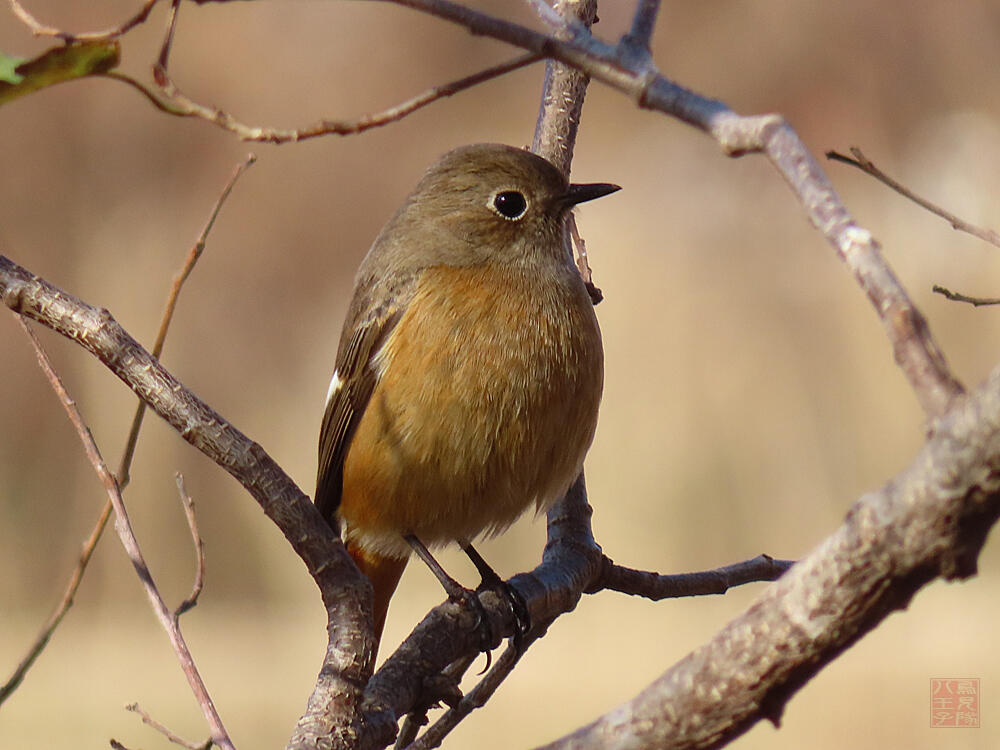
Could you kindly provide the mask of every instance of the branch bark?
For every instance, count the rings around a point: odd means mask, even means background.
[[[335,747],[352,747],[360,731],[358,706],[373,665],[361,655],[372,653],[369,584],[352,563],[343,546],[309,499],[259,445],[253,442],[181,384],[147,352],[105,310],[97,309],[38,278],[6,257],[0,256],[0,296],[8,308],[47,326],[80,344],[93,354],[190,443],[233,476],[245,487],[286,537],[319,587],[328,616],[328,647],[316,689],[295,735],[335,737]]]
[[[545,750],[580,750],[650,748],[712,748],[722,746],[765,718],[777,723],[789,698],[824,666],[898,609],[903,609],[918,590],[938,576],[950,581],[975,575],[978,555],[989,530],[1000,515],[1000,370],[996,368],[986,383],[942,418],[935,433],[906,470],[875,492],[858,499],[840,528],[762,594],[750,608],[720,631],[713,639],[671,668],[639,695],[585,727],[547,746]]]

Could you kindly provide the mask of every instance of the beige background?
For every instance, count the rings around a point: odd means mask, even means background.
[[[866,298],[804,218],[778,175],[762,158],[728,159],[698,133],[595,84],[587,104],[573,172],[578,181],[617,181],[625,190],[579,212],[604,301],[598,309],[607,349],[607,384],[599,431],[587,465],[597,535],[607,554],[628,565],[677,572],[717,566],[757,554],[800,557],[834,528],[857,497],[899,472],[922,443],[922,418]],[[0,110],[0,251],[76,295],[109,308],[138,339],[152,341],[166,288],[232,168],[252,148],[261,159],[238,185],[187,288],[164,356],[169,369],[267,449],[309,493],[315,470],[315,437],[353,271],[379,227],[431,161],[454,145],[476,141],[530,142],[543,69],[537,65],[443,102],[387,129],[278,147],[247,145],[205,123],[168,118],[124,85],[98,80],[65,85],[16,102]],[[995,3],[709,0],[664,3],[654,50],[663,72],[746,113],[784,113],[815,153],[860,144],[880,166],[971,220],[996,226],[1000,165],[1000,11]],[[188,593],[193,557],[172,477],[181,470],[196,501],[208,556],[208,583],[199,608],[184,618],[184,629],[238,747],[281,747],[305,702],[324,647],[322,613],[314,588],[282,537],[238,486],[153,417],[142,434],[128,496],[137,532],[164,593],[175,603]],[[370,111],[514,54],[507,48],[407,10],[381,3],[262,2],[183,7],[172,67],[180,87],[252,123],[289,126]],[[736,743],[737,748],[987,748],[1000,744],[1000,652],[996,644],[998,549],[988,543],[980,577],[963,585],[935,584],[807,686],[790,704],[781,731],[762,724]],[[135,700],[185,737],[203,737],[206,730],[117,541],[104,541],[70,616],[19,692],[0,711],[0,747],[104,747],[111,736],[135,748],[164,745],[121,706]],[[0,678],[10,671],[59,594],[104,498],[13,317],[0,315]],[[490,705],[465,722],[448,747],[517,748],[551,740],[629,697],[752,602],[761,584],[718,597],[652,604],[611,594],[587,598],[533,650]],[[929,290],[935,282],[972,294],[1000,296],[1000,252],[962,235],[847,167],[829,164],[829,173],[859,220],[877,235],[962,381],[975,386],[999,359],[1000,312],[950,304]],[[80,349],[44,331],[44,339],[110,462],[116,464],[134,403],[128,391]],[[929,679],[968,676],[983,680],[982,729],[930,730],[928,716]],[[42,20],[76,30],[109,25],[131,12],[137,1],[29,0]],[[442,594],[425,570],[411,565],[389,617],[386,644],[394,645]],[[544,525],[526,520],[482,550],[505,575],[532,567],[540,555]],[[162,9],[124,41],[124,68],[146,76],[164,20]],[[0,50],[27,57],[45,48],[0,8]],[[630,3],[604,2],[598,32],[612,40],[627,28]],[[470,583],[476,578],[457,555],[445,554],[444,563]],[[481,4],[532,23],[520,3]]]

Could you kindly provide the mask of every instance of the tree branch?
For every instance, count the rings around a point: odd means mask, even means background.
[[[916,591],[939,576],[949,581],[973,575],[987,533],[1000,515],[1000,370],[996,368],[986,383],[944,415],[933,436],[906,469],[877,492],[862,497],[851,509],[841,527],[767,589],[748,610],[727,625],[713,639],[668,670],[638,696],[589,725],[545,747],[549,750],[586,750],[611,747],[712,748],[725,744],[764,717],[777,723],[789,698],[824,666],[895,611],[906,607]]]
[[[828,159],[853,166],[868,174],[891,189],[930,212],[949,222],[953,229],[965,232],[995,246],[1000,247],[1000,234],[992,230],[979,227],[964,220],[952,213],[917,194],[885,173],[866,157],[858,147],[851,147],[850,151],[854,158],[848,157],[835,151],[829,151],[825,154]]]
[[[39,363],[60,400],[80,438],[88,458],[105,488],[114,507],[116,519],[115,527],[125,550],[136,571],[159,622],[166,632],[179,659],[185,675],[210,727],[212,741],[224,750],[235,750],[231,741],[197,668],[179,627],[177,618],[167,607],[154,581],[134,533],[116,480],[104,461],[89,429],[26,320],[22,317],[19,321],[34,347]]]
[[[970,304],[974,306],[990,306],[1000,304],[1000,298],[984,298],[968,296],[948,289],[940,285],[932,285],[932,291],[943,296],[952,301],[958,301]]]
[[[627,44],[632,45],[643,51],[647,56],[651,51],[651,41],[656,22],[656,18],[659,11],[660,0],[639,0],[630,30],[623,41]]]
[[[42,24],[20,4],[19,0],[10,0],[12,11],[32,32],[33,36],[50,36],[58,38],[68,43],[114,39],[123,35],[146,20],[153,7],[159,0],[145,0],[139,11],[131,17],[117,26],[95,32],[72,33]]]
[[[72,605],[88,565],[112,512],[112,503],[109,498],[105,504],[88,538],[84,543],[77,563],[72,573],[62,598],[39,635],[22,659],[14,673],[0,689],[0,705],[18,688],[27,672],[47,645],[52,635]],[[257,158],[251,153],[244,162],[238,166],[215,202],[209,218],[198,239],[188,255],[170,290],[151,355],[158,359],[161,354],[181,289],[204,251],[208,236],[222,207],[239,177]],[[116,476],[119,490],[123,492],[130,482],[130,469],[146,409],[145,402],[139,399]]]
[[[187,491],[184,482],[183,475],[176,473],[176,480],[178,491],[185,513],[191,535],[196,558],[196,571],[191,593],[173,612],[173,617],[176,623],[180,616],[191,609],[196,605],[204,585],[205,569],[205,559],[203,542],[198,529],[193,500]]]
[[[180,383],[149,354],[104,310],[96,309],[35,276],[5,257],[0,255],[0,297],[11,310],[35,320],[72,339],[93,354],[195,447],[236,478],[249,492],[286,537],[319,587],[328,616],[328,646],[316,691],[326,697],[322,706],[315,705],[312,700],[296,732],[311,731],[314,736],[336,737],[335,747],[351,747],[350,738],[359,735],[357,708],[372,665],[361,656],[372,652],[368,582],[352,563],[343,546],[313,504],[260,446],[254,443]],[[372,732],[394,732],[393,728],[367,727]]]
[[[640,571],[616,564],[609,557],[603,556],[601,571],[597,579],[587,593],[596,593],[605,590],[645,597],[654,601],[670,598],[726,593],[732,587],[754,582],[777,580],[782,575],[793,565],[795,561],[785,560],[776,560],[765,553],[752,559],[711,570],[692,573],[665,575],[647,571]]]
[[[278,144],[297,142],[327,135],[353,135],[396,122],[432,103],[539,61],[541,57],[534,53],[528,53],[462,78],[430,88],[396,105],[352,119],[325,119],[310,125],[292,129],[256,126],[243,123],[219,108],[203,105],[187,97],[174,83],[163,68],[158,68],[158,91],[127,75],[116,71],[109,71],[100,75],[128,84],[147,97],[154,106],[170,115],[202,119],[233,133],[242,140]]]

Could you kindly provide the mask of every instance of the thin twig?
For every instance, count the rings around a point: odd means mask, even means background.
[[[589,261],[585,242],[579,231],[574,213],[570,213],[566,218],[567,228],[578,270],[590,295],[592,302],[595,306],[603,300],[603,291],[593,283],[593,276]]]
[[[256,156],[251,152],[235,169],[215,202],[208,219],[196,241],[189,251],[181,268],[173,280],[161,318],[156,338],[150,354],[158,360],[162,353],[168,331],[173,318],[181,289],[193,270],[204,251],[208,236],[214,225],[224,203],[231,193],[239,177],[252,165],[256,162]],[[120,487],[124,489],[130,478],[130,468],[134,455],[139,431],[141,427],[146,409],[146,403],[139,399],[129,435],[117,474]]]
[[[180,630],[157,589],[132,529],[117,482],[104,461],[90,431],[32,330],[22,316],[19,321],[34,347],[39,363],[60,400],[79,436],[87,456],[103,484],[114,507],[116,519],[115,528],[147,594],[155,614],[168,635],[181,663],[182,668],[210,727],[213,741],[225,750],[234,750],[233,745],[203,682]]]
[[[112,504],[109,498],[105,503],[90,534],[84,543],[77,563],[72,572],[61,600],[10,678],[0,689],[0,705],[18,688],[29,670],[47,645],[52,635],[72,605],[86,569],[101,537],[112,512]],[[213,207],[210,217],[172,284],[152,351],[154,358],[160,358],[181,289],[205,249],[207,238],[223,205],[243,171],[255,162],[256,157],[251,153],[235,170]],[[133,458],[146,407],[145,402],[139,399],[116,476],[120,492],[125,490],[130,481],[130,468]],[[195,535],[196,545],[200,545],[200,539]]]
[[[210,738],[201,743],[185,740],[177,735],[164,725],[152,717],[136,703],[132,703],[125,706],[125,710],[138,714],[141,718],[143,722],[164,736],[169,742],[186,748],[189,750],[209,750],[216,743]]]
[[[863,153],[859,148],[851,146],[850,150],[855,159],[834,151],[829,151],[825,154],[828,159],[853,166],[868,174],[903,196],[930,212],[944,219],[950,223],[953,229],[965,232],[995,246],[1000,247],[1000,234],[992,230],[979,227],[964,220],[941,207],[920,196],[879,169]]]
[[[12,11],[24,24],[28,26],[34,36],[49,36],[58,38],[68,42],[110,40],[121,36],[145,21],[158,0],[146,0],[138,12],[133,16],[117,26],[101,31],[93,32],[73,33],[43,25],[16,0],[10,0]]]
[[[974,306],[988,306],[1000,304],[1000,298],[984,298],[968,296],[948,289],[940,285],[935,284],[932,288],[933,292],[943,295],[949,300],[962,302],[970,304]]]
[[[183,475],[178,472],[176,476],[177,487],[183,506],[191,535],[196,556],[196,573],[191,593],[175,610],[173,615],[176,622],[182,614],[195,607],[204,585],[205,575],[205,559],[203,542],[198,529],[193,500],[185,487]]]
[[[237,479],[279,529],[306,566],[321,593],[328,620],[328,645],[322,668],[303,717],[290,744],[296,747],[314,747],[316,743],[302,744],[296,738],[327,736],[334,732],[361,733],[360,701],[373,664],[363,656],[373,652],[370,602],[369,585],[311,500],[263,449],[182,384],[154,358],[105,309],[94,307],[0,255],[0,299],[10,310],[39,322],[62,334],[94,355],[187,441]],[[389,744],[396,730],[394,717],[366,714],[365,733]],[[337,708],[330,711],[331,699]]]
[[[467,716],[474,710],[484,705],[512,671],[525,651],[546,630],[542,627],[530,635],[518,646],[509,644],[487,675],[454,706],[447,711],[417,739],[407,746],[407,750],[430,750],[439,746],[444,738]]]
[[[462,657],[446,667],[441,674],[442,679],[431,689],[436,693],[435,698],[439,698],[450,706],[458,705],[462,698],[459,686],[466,672],[478,657],[479,653],[471,653]],[[421,727],[425,726],[428,722],[426,709],[416,709],[407,714],[398,734],[394,746],[394,750],[400,750],[409,746],[416,738]],[[445,695],[446,689],[454,694],[451,699]]]
[[[616,564],[605,555],[601,575],[587,594],[607,590],[644,597],[656,601],[668,598],[723,594],[731,588],[749,583],[776,580],[795,563],[790,560],[777,560],[763,553],[752,559],[711,570],[692,573],[665,575],[647,571],[641,571]]]
[[[430,88],[394,106],[353,119],[325,119],[308,126],[292,129],[284,129],[249,125],[241,122],[219,108],[202,105],[184,95],[165,73],[159,91],[155,91],[136,79],[116,71],[110,71],[101,75],[127,84],[141,92],[157,108],[170,115],[203,119],[233,133],[243,140],[276,144],[295,142],[332,134],[345,136],[357,134],[393,123],[432,103],[541,60],[541,54],[531,52],[457,80]]]
[[[153,74],[157,84],[162,86],[161,79],[167,77],[167,73],[169,54],[172,47],[180,4],[180,0],[171,0],[171,7],[167,21],[167,30],[164,36],[157,62],[153,68]]]

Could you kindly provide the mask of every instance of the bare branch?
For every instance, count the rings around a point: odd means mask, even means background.
[[[577,268],[591,297],[592,302],[595,306],[603,300],[603,291],[593,283],[593,277],[585,242],[578,229],[575,214],[570,212],[566,220],[567,229],[571,245],[572,253],[576,260]]]
[[[546,158],[568,177],[570,170],[576,138],[589,79],[585,73],[558,61],[547,61],[541,102],[532,145],[532,151]],[[597,9],[597,0],[560,0],[553,11],[568,24],[573,21],[585,31],[593,23]],[[565,37],[571,34],[569,25],[559,34]]]
[[[203,588],[205,575],[205,559],[203,541],[198,530],[193,501],[185,487],[182,473],[176,473],[176,480],[179,494],[184,508],[196,555],[196,572],[191,594],[174,610],[173,616],[176,623],[180,616],[195,606]]]
[[[601,574],[587,593],[596,593],[605,590],[640,596],[656,601],[668,598],[695,596],[726,593],[730,588],[754,582],[772,581],[778,578],[793,565],[795,561],[785,560],[776,560],[765,553],[752,559],[711,570],[692,573],[666,575],[648,571],[640,571],[616,564],[608,557],[604,556]]]
[[[172,47],[180,4],[180,0],[171,0],[171,7],[168,16],[167,23],[167,27],[161,47],[157,62],[153,68],[153,75],[158,85],[162,86],[161,79],[166,77],[170,51]]]
[[[953,229],[965,232],[993,245],[1000,247],[1000,234],[992,230],[981,228],[962,219],[941,207],[918,195],[905,186],[886,174],[878,168],[856,146],[849,148],[854,157],[853,159],[834,151],[828,151],[825,155],[829,159],[853,166],[868,174],[903,196],[930,212],[944,219],[950,223]]]
[[[328,618],[328,647],[314,696],[322,696],[323,706],[311,702],[295,736],[339,736],[341,743],[335,747],[348,747],[347,738],[358,736],[359,706],[363,687],[373,666],[361,656],[372,652],[368,583],[353,564],[344,547],[313,504],[260,446],[255,444],[181,384],[147,352],[104,310],[99,310],[58,289],[0,255],[0,299],[14,311],[47,325],[90,351],[188,441],[233,476],[248,490],[279,528],[304,563],[321,591]],[[395,729],[369,723],[370,734],[380,739]]]
[[[144,723],[163,735],[169,742],[186,748],[189,750],[209,750],[214,744],[213,740],[210,738],[201,743],[194,742],[185,740],[174,733],[164,725],[152,717],[136,703],[132,703],[125,706],[125,710],[138,714]]]
[[[545,747],[549,750],[578,750],[617,747],[715,748],[740,735],[762,718],[778,721],[789,698],[823,667],[898,609],[905,608],[916,591],[937,577],[960,579],[976,574],[977,559],[990,529],[1000,515],[1000,371],[997,367],[984,385],[958,403],[943,417],[932,437],[902,473],[854,504],[842,526],[762,593],[755,603],[704,645],[680,661],[632,700],[589,725]]]
[[[442,716],[418,739],[408,746],[408,750],[431,750],[439,746],[445,737],[467,716],[474,710],[483,706],[512,671],[529,644],[525,643],[520,647],[509,644],[487,675],[455,705]]]
[[[204,228],[189,252],[180,270],[173,280],[162,315],[158,332],[151,353],[154,358],[159,359],[162,353],[169,327],[172,321],[181,289],[193,270],[205,249],[208,235],[212,229],[224,203],[231,193],[237,180],[256,160],[256,156],[251,153],[236,168],[214,204]],[[123,490],[128,484],[130,479],[130,468],[146,408],[145,402],[139,399],[117,474],[119,485]]]
[[[1000,298],[986,298],[972,297],[956,292],[950,290],[940,285],[933,285],[932,291],[942,295],[950,300],[968,303],[974,306],[987,306],[1000,304]]]
[[[27,672],[47,645],[52,635],[72,605],[86,569],[101,537],[112,512],[112,504],[109,498],[105,503],[89,536],[83,545],[79,559],[72,573],[62,598],[42,630],[21,661],[13,674],[0,689],[0,705],[18,688]],[[152,353],[157,359],[161,354],[165,340],[181,288],[204,250],[208,235],[225,201],[242,172],[255,161],[256,157],[251,153],[244,162],[238,166],[217,200],[209,219],[171,288]],[[119,490],[124,491],[130,480],[129,472],[146,408],[145,402],[139,400],[116,476]]]
[[[451,82],[432,87],[413,97],[391,107],[353,119],[325,119],[310,125],[294,129],[284,129],[249,125],[241,122],[221,109],[200,104],[184,95],[167,75],[164,69],[160,68],[160,92],[155,91],[136,79],[116,71],[108,71],[102,76],[126,83],[139,91],[163,112],[176,116],[203,119],[233,133],[243,140],[276,144],[296,142],[327,135],[352,135],[399,121],[427,105],[541,60],[540,54],[528,53]]]
[[[628,45],[634,46],[648,55],[651,51],[651,41],[656,22],[656,18],[659,10],[660,0],[639,0],[630,30],[623,41]]]
[[[114,508],[116,519],[115,527],[123,545],[141,581],[159,622],[166,631],[184,672],[210,727],[213,742],[226,750],[234,750],[232,743],[200,675],[175,619],[171,614],[157,588],[143,556],[133,531],[115,478],[106,465],[92,436],[73,400],[69,396],[36,337],[25,320],[21,317],[20,321],[35,350],[39,363],[77,431],[88,458],[105,487]]]
[[[58,38],[68,42],[110,40],[121,36],[145,21],[158,0],[146,0],[137,13],[117,26],[102,31],[94,32],[72,33],[42,24],[20,4],[19,0],[10,0],[12,11],[24,24],[28,26],[34,36],[49,36]]]

